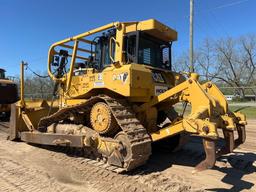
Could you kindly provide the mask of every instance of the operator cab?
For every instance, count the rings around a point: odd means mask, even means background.
[[[74,76],[85,75],[87,70],[93,70],[93,72],[100,72],[113,64],[137,64],[145,65],[149,68],[172,71],[171,55],[171,48],[172,42],[177,40],[177,32],[157,21],[152,19],[140,22],[114,23],[71,38],[69,38],[54,44],[50,49],[49,66],[50,64],[49,70],[52,77],[61,78],[70,71],[69,66],[72,66],[72,72]],[[75,41],[77,41],[77,47],[75,50]],[[123,46],[116,49],[116,46]],[[84,65],[74,65],[81,63]],[[88,36],[88,39],[82,38]]]
[[[129,34],[125,37],[125,43],[126,47],[125,48],[126,62],[129,63],[135,63],[147,65],[156,68],[171,70],[171,44],[168,42],[163,41],[152,36],[142,31],[136,31],[138,32],[133,32]]]
[[[171,44],[162,40],[156,38],[150,35],[145,32],[139,31],[135,31],[137,32],[132,32],[127,34],[124,38],[124,43],[125,63],[134,63],[146,65],[153,67],[167,70],[171,70]],[[102,70],[106,67],[110,66],[113,62],[111,58],[114,58],[115,48],[115,44],[111,42],[111,38],[115,37],[116,31],[115,29],[107,31],[109,32],[103,34],[101,37],[97,37],[95,44],[94,68],[99,69],[97,70]],[[110,47],[112,45],[111,49],[110,51]],[[109,53],[111,52],[111,56]]]

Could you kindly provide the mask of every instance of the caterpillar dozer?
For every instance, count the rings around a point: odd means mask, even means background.
[[[52,101],[25,101],[24,96],[24,62],[21,66],[21,100],[12,106],[10,129],[10,140],[20,139],[28,143],[63,146],[88,150],[96,158],[120,171],[128,171],[146,163],[150,156],[152,143],[164,140],[177,142],[165,142],[175,148],[184,142],[184,134],[202,137],[206,158],[195,167],[195,171],[201,171],[213,167],[217,156],[231,152],[236,147],[245,141],[245,132],[246,118],[244,114],[238,112],[234,113],[229,110],[227,101],[216,85],[211,82],[201,84],[197,73],[186,73],[186,75],[172,71],[171,54],[172,43],[177,40],[177,32],[169,27],[153,19],[136,22],[115,22],[63,40],[51,45],[48,55],[48,74],[55,83]],[[174,106],[179,103],[188,104],[192,107],[190,114],[186,116],[178,113]],[[220,149],[216,149],[216,142],[220,138],[217,129],[223,130],[226,145]],[[238,138],[234,139],[234,131],[238,131]]]
[[[18,102],[18,91],[16,83],[9,79],[5,76],[5,70],[0,68],[0,117],[5,119],[10,117],[11,108],[11,104],[16,102],[17,100]]]

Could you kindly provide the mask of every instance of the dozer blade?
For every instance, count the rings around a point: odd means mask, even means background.
[[[203,138],[203,143],[204,149],[206,156],[204,160],[198,164],[192,172],[193,173],[199,172],[208,169],[212,168],[215,164],[216,160],[216,152],[215,141],[211,139],[207,138]]]

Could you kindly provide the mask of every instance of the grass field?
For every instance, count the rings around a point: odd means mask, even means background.
[[[245,114],[248,119],[255,119],[256,117],[256,107],[254,106],[229,106],[230,110],[233,111],[239,110],[241,112]]]
[[[233,105],[229,105],[229,109],[234,112],[238,110],[239,111],[245,114],[248,120],[249,119],[256,119],[256,107],[255,105],[251,106],[249,105],[251,104],[246,105],[245,103],[245,105],[241,105],[241,103],[237,103],[237,105],[234,103],[231,104]],[[179,105],[175,105],[175,109],[178,113],[182,113],[183,110],[182,105],[178,104]],[[188,105],[186,110],[185,112],[185,116],[189,114],[190,112],[190,106]]]

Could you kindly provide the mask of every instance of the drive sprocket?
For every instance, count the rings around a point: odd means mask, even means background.
[[[92,128],[100,134],[112,135],[118,131],[118,125],[112,114],[110,109],[106,103],[102,102],[98,102],[94,104],[90,112],[90,122],[92,126]]]

